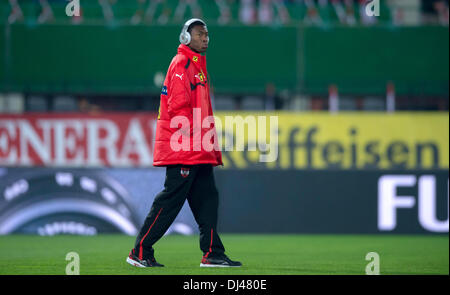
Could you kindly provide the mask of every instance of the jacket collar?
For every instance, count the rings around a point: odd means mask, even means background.
[[[180,44],[178,48],[178,53],[180,53],[188,57],[194,65],[201,69],[206,69],[206,57],[200,54],[193,51],[187,46],[183,44]]]

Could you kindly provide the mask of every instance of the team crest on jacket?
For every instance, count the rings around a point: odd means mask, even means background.
[[[161,94],[165,95],[169,94],[167,92],[167,86],[163,85],[165,86],[162,87]]]
[[[182,167],[180,171],[181,176],[185,178],[189,175],[189,173],[190,169],[188,168],[186,168]]]
[[[201,73],[199,73],[196,75],[194,76],[197,78],[202,82],[204,82],[205,79],[203,73],[199,72]]]

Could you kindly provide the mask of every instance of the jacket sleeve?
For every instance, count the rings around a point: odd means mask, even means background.
[[[184,116],[190,119],[191,122],[192,117],[191,96],[191,92],[189,79],[187,75],[186,69],[180,65],[175,65],[174,69],[169,73],[173,76],[170,79],[167,104],[169,116],[172,118],[176,116]]]

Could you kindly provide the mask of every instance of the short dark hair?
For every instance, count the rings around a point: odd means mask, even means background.
[[[192,29],[196,26],[205,26],[205,23],[204,23],[200,21],[194,21],[194,22],[190,24],[187,30],[187,32],[191,33]]]

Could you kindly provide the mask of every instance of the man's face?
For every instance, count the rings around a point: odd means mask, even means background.
[[[203,53],[207,51],[208,45],[208,32],[205,26],[198,25],[193,27],[190,33],[191,35],[191,41],[189,45],[190,48],[194,51],[198,53]]]

